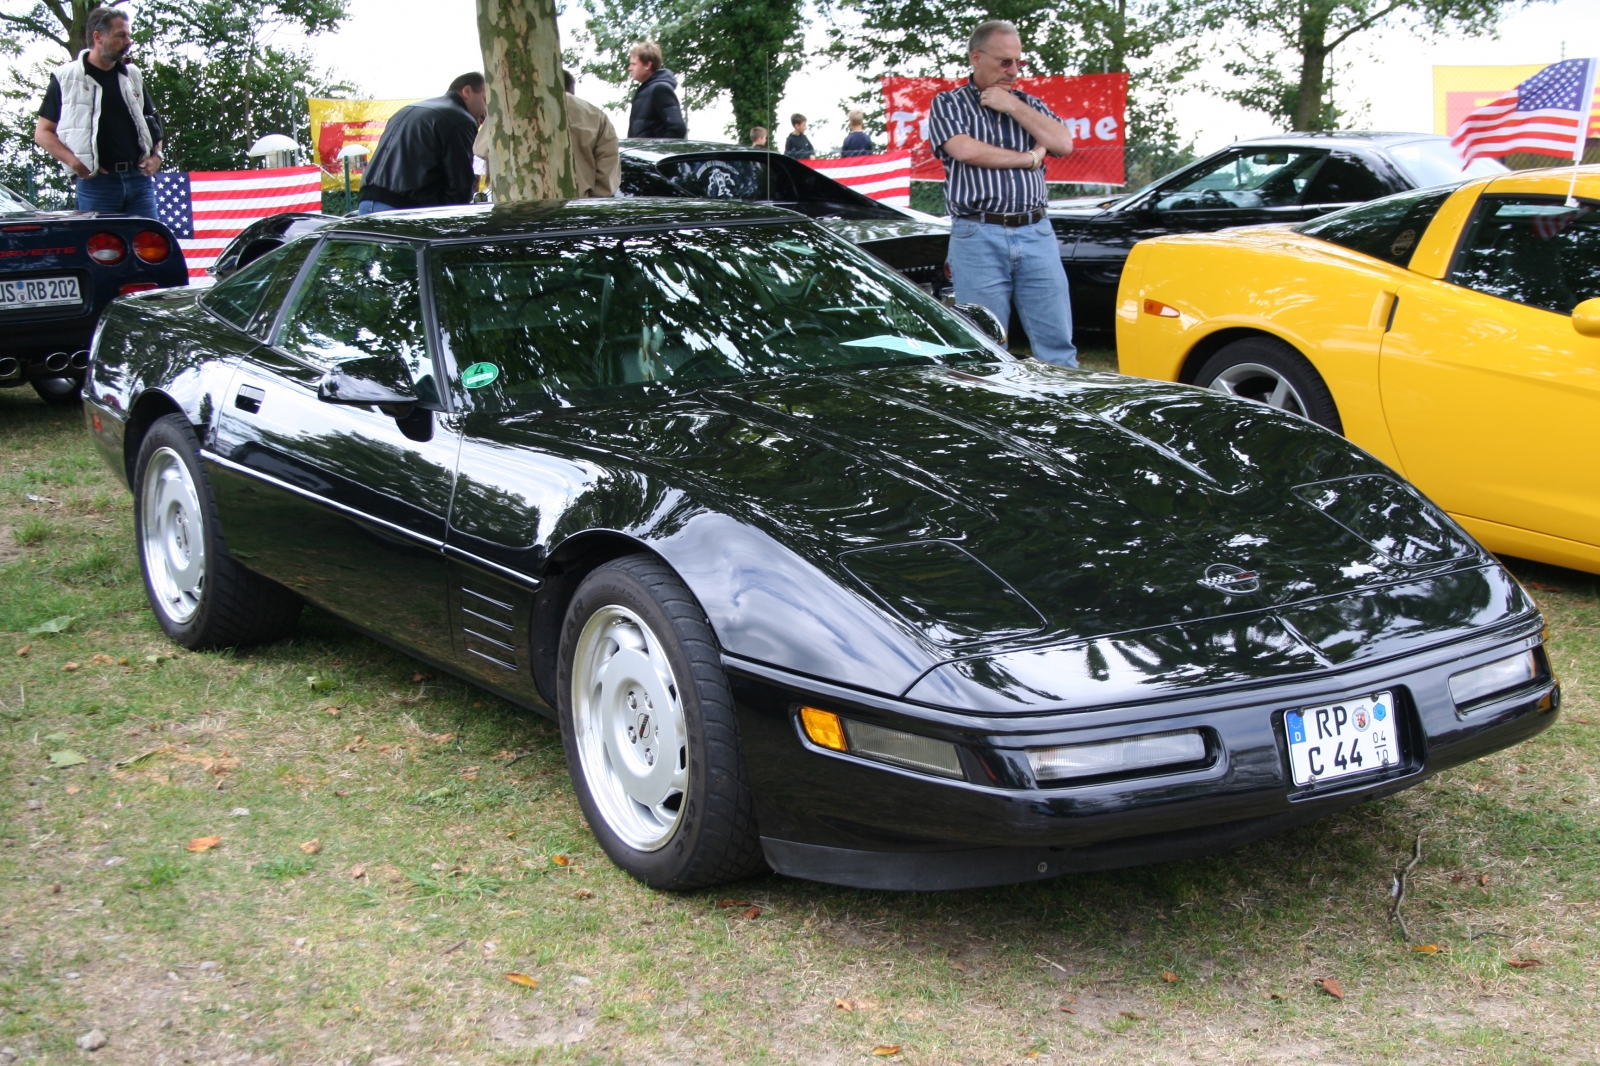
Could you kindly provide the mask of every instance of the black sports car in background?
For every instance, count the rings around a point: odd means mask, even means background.
[[[780,154],[707,142],[622,140],[620,197],[696,198],[765,203],[790,209],[813,219],[896,269],[936,296],[950,289],[944,270],[949,232],[947,222],[885,205]],[[213,267],[213,276],[223,278],[284,242],[332,221],[336,217],[313,213],[289,213],[267,217],[251,225],[228,245]]]
[[[1236,226],[1301,222],[1327,212],[1398,192],[1506,170],[1497,160],[1480,159],[1465,168],[1446,137],[1420,134],[1330,133],[1300,134],[1237,142],[1128,195],[1051,201],[1049,214],[1070,280],[1075,327],[1080,333],[1109,334],[1113,329],[1117,287],[1128,252],[1138,241],[1166,234],[1213,231]]]
[[[120,295],[162,287],[184,286],[188,279],[183,255],[170,230],[159,221],[127,216],[41,210],[11,190],[0,185],[0,333],[0,388],[30,384],[47,403],[71,403],[77,398],[94,329],[107,305]]]
[[[945,888],[1013,882],[1224,849],[1414,783],[1547,728],[1560,705],[1535,606],[1497,561],[1380,462],[1306,419],[1210,391],[1013,360],[985,332],[825,228],[785,211],[737,202],[612,199],[393,213],[340,220],[269,253],[209,290],[168,290],[115,303],[98,338],[84,411],[92,439],[135,496],[135,535],[152,608],[166,634],[191,648],[280,638],[307,600],[417,657],[558,719],[578,800],[601,845],[620,866],[654,886],[689,889],[770,868],[793,876],[877,888]]]

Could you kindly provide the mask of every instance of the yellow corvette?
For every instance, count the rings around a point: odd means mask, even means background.
[[[1572,169],[1522,172],[1396,195],[1299,224],[1157,238],[1135,245],[1119,285],[1116,327],[1119,362],[1125,373],[1198,385],[1284,407],[1344,434],[1414,482],[1493,551],[1600,573],[1600,166],[1578,170],[1575,207],[1566,207]]]

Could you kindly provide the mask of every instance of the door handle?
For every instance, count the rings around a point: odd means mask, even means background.
[[[256,386],[244,384],[239,387],[235,400],[235,407],[252,414],[258,413],[265,396],[264,390]]]

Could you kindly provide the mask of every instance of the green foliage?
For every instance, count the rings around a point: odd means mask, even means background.
[[[266,861],[254,864],[253,869],[256,873],[271,880],[284,880],[309,873],[315,866],[314,860],[304,856],[291,856],[291,857]]]
[[[30,515],[14,528],[12,532],[13,538],[18,544],[28,546],[35,546],[45,541],[51,534],[53,527],[51,522],[41,515]]]
[[[629,46],[643,39],[657,39],[664,52],[664,65],[680,77],[680,97],[687,106],[705,106],[722,93],[729,93],[735,117],[730,133],[740,139],[754,124],[777,128],[776,108],[791,74],[800,68],[803,60],[803,0],[581,0],[588,17],[580,40],[592,45],[598,56],[583,69],[616,86],[626,83]]]
[[[1197,34],[1214,25],[1218,17],[1212,6],[1168,0],[1095,0],[1070,6],[1038,0],[1003,0],[983,5],[957,0],[839,0],[834,16],[841,33],[825,52],[873,81],[883,76],[957,76],[971,70],[967,44],[972,29],[986,18],[1004,18],[1018,25],[1030,74],[1130,73],[1127,143],[1159,146],[1180,153],[1186,148],[1170,110],[1169,99],[1200,62]],[[879,101],[876,88],[858,101],[869,104]]]
[[[1241,81],[1222,95],[1249,109],[1263,112],[1292,130],[1311,131],[1337,129],[1343,116],[1333,98],[1334,76],[1331,60],[1336,50],[1353,37],[1384,25],[1434,35],[1449,30],[1466,35],[1491,33],[1513,0],[1228,0],[1213,7],[1222,21],[1242,32],[1228,39],[1233,58],[1224,64],[1228,73]]]
[[[490,895],[496,895],[509,884],[502,878],[475,874],[458,868],[437,873],[429,871],[410,871],[404,875],[420,900],[459,899],[477,899]]]
[[[170,857],[158,856],[150,858],[130,881],[128,887],[133,891],[154,891],[178,881],[187,871],[184,864]]]

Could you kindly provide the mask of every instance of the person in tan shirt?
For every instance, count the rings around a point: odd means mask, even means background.
[[[564,70],[567,118],[574,161],[578,197],[609,197],[615,195],[620,179],[620,161],[617,134],[609,119],[599,107],[574,95],[575,80],[572,74]],[[490,124],[485,122],[473,147],[474,154],[488,162],[491,141]]]

